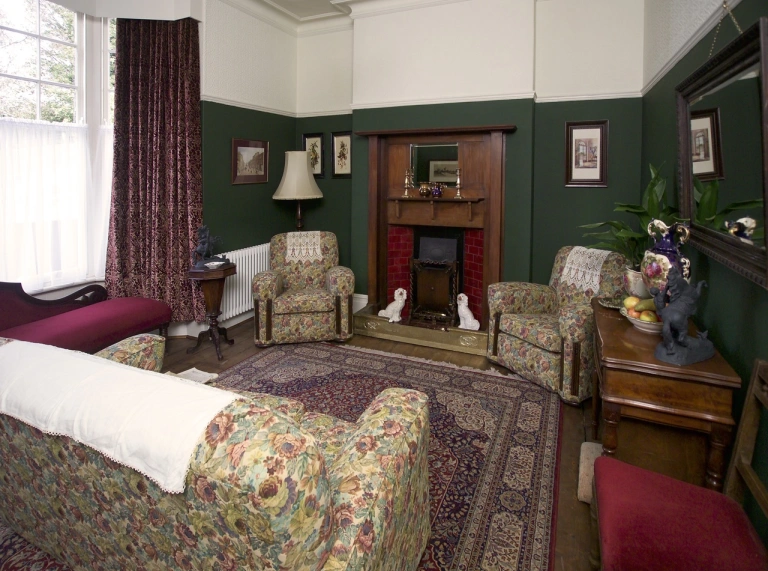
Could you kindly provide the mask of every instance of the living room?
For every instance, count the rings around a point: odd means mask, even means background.
[[[482,0],[408,1],[342,0],[321,5],[255,0],[190,0],[186,2],[122,3],[116,0],[61,0],[63,5],[101,17],[164,19],[193,18],[200,22],[203,220],[228,251],[268,243],[274,235],[295,229],[296,202],[272,200],[285,165],[284,152],[303,149],[304,135],[323,133],[325,176],[316,179],[323,199],[302,201],[305,230],[334,232],[338,240],[339,263],[355,273],[355,310],[366,305],[369,295],[369,189],[371,156],[368,137],[356,133],[514,125],[516,130],[505,135],[502,240],[497,244],[502,280],[547,284],[558,249],[567,245],[591,245],[582,225],[616,218],[615,203],[637,203],[650,178],[649,164],[660,169],[671,201],[678,203],[678,135],[675,87],[718,51],[740,34],[719,1],[597,0],[576,3],[565,0]],[[768,359],[768,294],[764,288],[687,245],[682,250],[691,262],[691,282],[705,280],[709,285],[694,319],[743,382],[733,399],[733,418],[738,424],[755,359]],[[606,186],[566,186],[566,122],[607,121]],[[232,139],[268,142],[268,181],[257,184],[232,184]],[[351,177],[333,177],[330,150],[338,133],[351,133]],[[728,2],[739,27],[744,31],[768,13],[762,0]],[[756,448],[756,472],[765,478],[768,435],[761,429]],[[170,337],[196,336],[201,327],[178,322],[171,327]],[[748,513],[764,541],[768,536],[768,527],[752,508]],[[237,348],[252,341],[238,336]]]

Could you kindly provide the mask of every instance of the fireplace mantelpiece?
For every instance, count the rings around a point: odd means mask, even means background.
[[[503,259],[504,182],[505,136],[517,128],[513,125],[416,130],[376,131],[355,133],[369,138],[369,182],[368,301],[373,311],[387,306],[387,238],[390,225],[409,226],[431,225],[483,229],[482,315],[477,315],[483,329],[487,328],[487,286],[501,280]],[[453,189],[449,189],[441,199],[403,199],[403,176],[410,163],[410,144],[454,143],[458,143],[459,166],[462,173],[462,202],[452,198]],[[451,212],[450,219],[440,220],[441,214]],[[406,208],[422,208],[407,214]],[[470,223],[465,222],[471,210]]]

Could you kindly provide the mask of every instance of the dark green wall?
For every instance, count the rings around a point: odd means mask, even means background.
[[[322,199],[301,202],[305,230],[328,230],[336,233],[340,246],[340,263],[350,265],[350,179],[331,179],[331,132],[351,130],[351,114],[345,115],[300,119],[211,102],[203,101],[201,105],[202,120],[203,190],[203,217],[213,234],[224,239],[219,251],[227,251],[268,242],[273,235],[295,229],[296,202],[290,201],[274,201],[272,197],[282,177],[285,151],[302,149],[303,133],[324,132],[325,156],[325,177],[316,181],[324,195]],[[267,184],[231,185],[231,142],[233,138],[269,141],[269,174]]]
[[[282,177],[285,151],[297,149],[295,142],[295,118],[204,101],[202,102],[203,218],[213,234],[223,238],[222,250],[229,251],[267,242],[275,234],[295,229],[295,204],[273,201],[272,197]],[[231,142],[233,138],[269,141],[268,183],[231,185]]]
[[[625,99],[543,103],[535,104],[535,120],[532,260],[532,281],[539,283],[548,283],[554,258],[558,249],[565,245],[588,245],[595,242],[581,237],[586,230],[578,227],[583,224],[623,218],[613,212],[614,202],[639,202],[641,172],[642,102],[640,98]],[[607,177],[608,188],[573,188],[565,186],[565,164],[566,148],[565,123],[575,121],[602,120],[608,120]],[[631,224],[636,218],[624,217]]]
[[[768,292],[723,266],[690,248],[684,248],[691,260],[693,281],[706,280],[709,284],[697,315],[697,320],[702,328],[707,329],[716,346],[743,379],[743,390],[735,397],[734,414],[737,421],[740,417],[747,383],[755,358],[768,359]],[[714,32],[710,32],[643,97],[643,163],[677,165],[677,142],[675,96],[674,87],[707,61]],[[764,0],[743,0],[733,12],[743,30],[755,23],[760,16],[768,16],[768,6]],[[764,481],[768,480],[768,423],[762,421],[755,456],[755,469]],[[768,527],[753,502],[747,502],[747,510],[764,540],[768,544]],[[736,37],[737,32],[727,17],[720,28],[716,49],[720,49]],[[644,183],[650,178],[644,172]]]
[[[504,240],[503,248],[504,276],[506,280],[530,280],[533,140],[533,101],[527,99],[502,101],[411,106],[376,109],[356,110],[353,114],[354,131],[364,131],[398,129],[415,129],[512,124],[517,125],[517,131],[506,135],[506,170]],[[355,137],[353,141],[352,216],[351,232],[352,238],[352,269],[356,274],[357,293],[367,293],[368,185],[368,142],[366,138]]]

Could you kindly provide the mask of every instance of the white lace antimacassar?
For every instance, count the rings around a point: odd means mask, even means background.
[[[601,270],[605,259],[612,252],[605,250],[584,248],[580,246],[575,246],[568,255],[561,279],[564,284],[572,285],[584,291],[591,290],[595,293],[599,291],[601,280]]]
[[[286,247],[286,261],[290,262],[317,261],[322,261],[321,233],[317,231],[309,232],[291,232],[287,234]]]

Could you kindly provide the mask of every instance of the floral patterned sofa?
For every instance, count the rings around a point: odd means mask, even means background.
[[[0,480],[5,488],[0,505],[1,519],[18,534],[73,569],[298,569],[303,570],[416,569],[429,536],[427,396],[414,390],[388,389],[380,394],[354,424],[304,410],[300,402],[262,394],[244,393],[217,414],[196,443],[183,494],[164,493],[152,480],[67,437],[50,435],[5,415],[0,415]],[[153,370],[162,359],[161,342],[144,338],[108,348],[102,356]],[[0,352],[3,344],[16,342],[0,339]]]
[[[614,297],[620,294],[626,259],[618,253],[581,248],[575,252],[592,261],[593,267],[568,266],[569,257],[576,247],[568,246],[560,249],[556,255],[550,279],[549,285],[517,282],[506,282],[491,284],[488,289],[490,324],[487,358],[512,370],[527,379],[542,385],[558,393],[565,402],[576,404],[591,396],[591,380],[594,370],[594,319],[590,303],[593,296]],[[585,275],[593,277],[591,285]]]
[[[255,312],[255,345],[266,346],[275,344],[317,341],[344,341],[352,337],[352,301],[355,287],[354,274],[349,268],[338,266],[339,255],[336,235],[330,232],[293,232],[275,235],[270,242],[270,270],[258,274],[253,278],[252,287]]]

